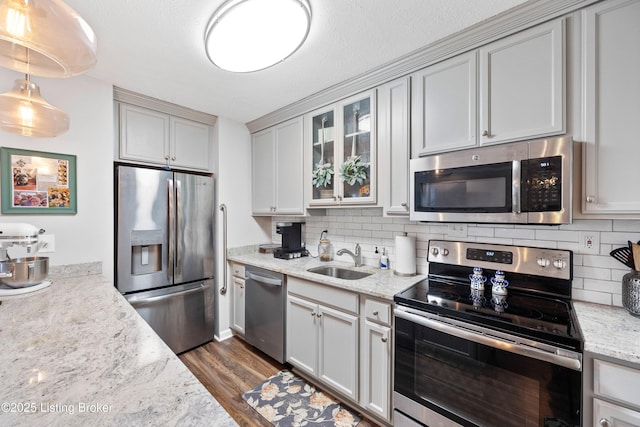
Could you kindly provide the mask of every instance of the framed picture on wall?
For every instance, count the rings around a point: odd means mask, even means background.
[[[77,214],[76,173],[76,155],[61,154],[2,147],[0,151],[1,175],[1,205],[3,214]]]

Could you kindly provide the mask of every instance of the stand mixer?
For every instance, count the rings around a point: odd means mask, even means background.
[[[0,223],[0,296],[14,295],[36,291],[51,285],[50,281],[45,280],[48,273],[48,258],[35,256],[41,247],[40,236],[45,230],[26,223]],[[8,249],[13,247],[24,247],[29,255],[33,254],[33,256],[13,259],[9,256]]]

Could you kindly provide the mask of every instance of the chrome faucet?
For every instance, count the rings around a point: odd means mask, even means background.
[[[354,261],[355,265],[355,267],[359,267],[363,265],[360,245],[356,242],[355,249],[355,254],[350,251],[351,250],[345,249],[339,249],[336,253],[337,255],[341,255],[346,254],[352,257]]]

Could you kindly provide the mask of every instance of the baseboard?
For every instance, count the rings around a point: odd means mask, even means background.
[[[214,339],[219,342],[226,340],[233,337],[234,335],[231,329],[227,328],[219,333],[219,334],[214,336]]]

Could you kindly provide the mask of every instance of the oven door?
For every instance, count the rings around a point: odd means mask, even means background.
[[[581,418],[581,354],[522,339],[458,321],[400,306],[395,311],[395,355],[394,408],[401,419],[408,417],[424,425],[453,426],[534,426],[557,427],[579,426]]]

